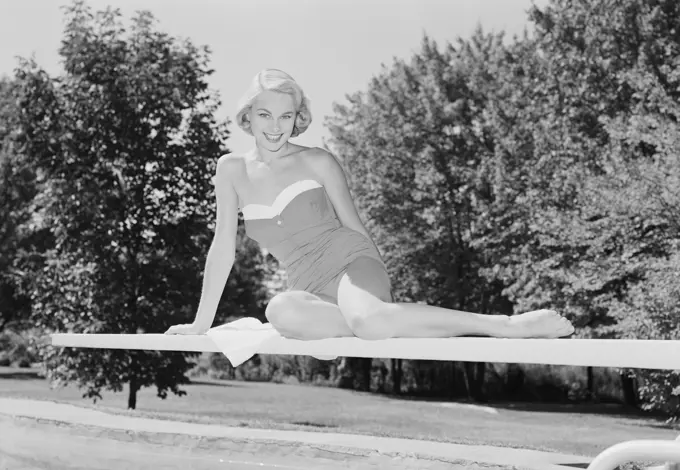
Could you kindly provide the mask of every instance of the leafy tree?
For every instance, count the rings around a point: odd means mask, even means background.
[[[629,296],[646,284],[660,262],[672,253],[677,234],[668,230],[675,215],[668,207],[675,207],[673,164],[668,155],[677,154],[677,142],[667,137],[675,132],[677,89],[673,60],[677,56],[678,36],[673,24],[679,10],[676,2],[554,1],[544,9],[533,8],[530,16],[536,26],[535,38],[515,44],[509,51],[520,60],[509,61],[500,80],[509,81],[512,92],[490,109],[489,123],[496,145],[509,155],[521,156],[519,167],[508,167],[508,158],[496,161],[495,172],[513,177],[493,180],[494,188],[513,188],[510,206],[497,197],[488,207],[487,232],[476,246],[491,247],[497,266],[486,275],[501,278],[508,287],[504,292],[522,309],[553,305],[576,321],[579,336],[638,337],[642,332],[619,306],[631,302]]]
[[[29,203],[36,192],[35,174],[15,146],[18,129],[16,101],[17,87],[15,81],[3,77],[0,81],[0,331],[11,325],[19,327],[26,322],[30,313],[30,301],[25,289],[26,284],[21,266],[19,252],[30,249],[31,241],[21,226],[31,219]]]
[[[621,77],[634,92],[630,112],[603,121],[612,141],[606,152],[606,170],[604,175],[591,180],[586,194],[590,195],[587,206],[594,213],[619,222],[619,244],[622,252],[617,261],[622,270],[638,273],[639,281],[630,284],[625,296],[612,303],[611,309],[618,322],[613,328],[615,334],[624,337],[675,340],[679,338],[678,284],[680,247],[680,126],[680,108],[678,104],[680,77],[669,62],[680,53],[680,37],[673,37],[672,21],[680,12],[680,8],[674,4],[647,10],[639,15],[647,26],[642,29],[646,38],[638,63]],[[639,392],[645,408],[663,410],[675,421],[680,415],[680,379],[676,371],[633,371],[628,372],[640,382]]]
[[[674,272],[673,257],[677,250],[677,139],[677,103],[678,4],[674,2],[555,0],[543,9],[534,6],[529,14],[536,31],[504,47],[501,35],[477,33],[471,38],[446,47],[442,53],[428,39],[409,63],[397,61],[371,81],[368,92],[351,94],[328,121],[334,146],[343,157],[359,207],[385,254],[398,298],[485,312],[556,308],[576,322],[579,337],[623,337],[644,334],[666,337],[674,331],[674,311],[641,314],[644,303],[671,306],[676,294],[667,282],[650,291],[647,284],[664,270]],[[643,396],[659,404],[677,389],[675,376],[641,375]]]
[[[220,102],[207,86],[209,51],[156,30],[153,16],[147,12],[137,13],[127,31],[117,9],[94,12],[81,1],[66,8],[66,26],[60,52],[66,73],[53,79],[31,62],[24,63],[16,75],[21,87],[21,147],[47,183],[33,204],[42,227],[48,227],[54,238],[54,246],[43,253],[44,268],[35,274],[32,296],[34,321],[45,330],[103,333],[162,332],[173,324],[192,321],[201,289],[204,260],[213,236],[214,210],[212,181],[217,158],[225,152],[226,124],[215,121],[214,113]],[[131,351],[55,349],[43,349],[50,376],[58,382],[76,381],[90,398],[98,398],[102,388],[120,391],[125,383],[129,384],[128,407],[136,408],[136,393],[142,387],[155,385],[162,399],[170,391],[183,396],[179,386],[187,382],[186,371],[193,366],[190,354]],[[235,272],[225,291],[217,320],[260,307],[265,293],[262,283],[263,265],[249,242],[241,243]]]
[[[479,275],[479,268],[487,263],[484,254],[471,247],[477,231],[475,201],[487,197],[488,188],[480,178],[483,160],[486,156],[484,137],[477,134],[475,125],[480,121],[484,100],[481,89],[470,85],[490,70],[483,65],[497,57],[502,49],[502,36],[486,36],[480,32],[458,52],[451,45],[441,53],[433,41],[424,38],[421,50],[409,63],[399,60],[372,80],[366,93],[357,93],[348,97],[349,105],[335,105],[335,116],[327,121],[333,136],[332,144],[343,158],[357,204],[382,251],[394,284],[394,296],[401,301],[416,301],[458,309],[486,313],[509,313],[510,306],[501,294],[500,283],[489,283]],[[484,375],[484,365],[466,366],[469,389],[473,395],[480,397],[480,382]],[[443,364],[444,373],[449,374],[452,370]]]
[[[241,222],[237,236],[237,249],[235,262],[225,287],[225,291],[218,307],[214,322],[222,324],[235,318],[248,317],[254,317],[263,322],[267,321],[264,314],[267,302],[274,294],[268,284],[274,276],[277,263],[263,253],[258,244],[246,236],[244,227]]]

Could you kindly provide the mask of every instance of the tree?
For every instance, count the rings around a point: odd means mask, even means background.
[[[348,95],[348,105],[336,106],[335,115],[328,121],[338,153],[342,155],[360,211],[384,252],[399,300],[420,301],[486,313],[555,308],[575,322],[580,337],[624,337],[642,333],[664,337],[673,329],[673,308],[666,314],[639,313],[645,303],[672,306],[676,293],[665,283],[663,290],[645,287],[664,269],[674,273],[673,256],[677,249],[677,138],[678,61],[680,38],[676,23],[680,8],[676,1],[556,0],[544,8],[533,7],[529,13],[536,30],[504,47],[500,35],[478,33],[440,52],[428,39],[409,63],[397,61],[372,81],[367,92]],[[671,376],[653,391],[676,394],[675,376]],[[661,404],[663,396],[655,395],[654,401]],[[634,313],[639,322],[626,318]]]
[[[398,60],[371,81],[368,91],[348,96],[349,105],[335,105],[335,115],[327,122],[333,136],[332,145],[342,157],[349,174],[349,183],[359,209],[382,251],[393,282],[395,298],[400,301],[414,301],[458,309],[486,313],[509,313],[510,306],[501,294],[500,283],[488,282],[478,274],[486,262],[485,255],[471,246],[477,232],[475,200],[488,198],[487,187],[480,178],[487,152],[483,135],[478,135],[476,126],[481,120],[484,101],[479,75],[490,75],[490,69],[502,54],[502,36],[485,34],[480,30],[468,43],[461,41],[461,52],[450,46],[441,52],[434,42],[425,37],[420,52],[408,63]],[[484,366],[466,364],[465,369],[470,394],[480,398]],[[452,369],[444,365],[442,374],[450,374]]]
[[[680,273],[680,159],[680,107],[678,103],[680,78],[666,62],[680,53],[680,42],[668,32],[669,20],[680,14],[680,8],[674,4],[644,12],[646,44],[642,49],[641,60],[622,77],[634,92],[631,111],[602,121],[612,141],[606,152],[606,170],[603,176],[590,179],[587,189],[589,206],[595,214],[607,213],[610,220],[623,221],[618,241],[622,254],[618,261],[625,271],[638,273],[638,280],[630,284],[625,296],[615,299],[610,308],[618,321],[612,329],[615,334],[628,338],[677,340],[680,323],[678,277]],[[663,411],[676,421],[680,415],[680,378],[676,371],[645,371],[633,370],[626,373],[637,380],[643,408]]]
[[[678,142],[670,137],[676,130],[677,79],[672,58],[678,55],[679,36],[674,24],[679,12],[677,2],[554,1],[544,9],[532,8],[530,15],[536,26],[535,39],[515,45],[515,54],[532,47],[536,51],[525,55],[520,66],[509,67],[501,76],[511,78],[522,99],[509,102],[501,99],[491,114],[496,141],[506,148],[526,149],[520,153],[523,163],[508,181],[526,180],[530,184],[518,192],[512,213],[494,201],[489,210],[488,233],[479,243],[500,248],[493,252],[499,266],[488,276],[500,275],[508,287],[504,291],[522,310],[552,305],[576,321],[579,337],[639,337],[643,330],[626,317],[634,312],[620,306],[641,301],[638,292],[658,270],[658,263],[672,255],[677,234],[673,229],[676,179],[672,170]],[[514,224],[501,224],[493,214],[507,214]],[[663,337],[666,327],[645,329]],[[636,312],[650,324],[654,324],[650,317]],[[511,225],[522,227],[515,237]],[[520,120],[507,119],[515,114]]]
[[[3,77],[0,81],[0,331],[9,326],[20,327],[27,322],[30,312],[30,300],[26,290],[26,281],[20,261],[22,252],[30,251],[34,241],[22,227],[31,220],[29,204],[36,193],[35,173],[24,157],[17,150],[15,143],[18,131],[16,100],[17,96],[17,85],[15,81]]]
[[[146,11],[135,15],[127,32],[117,9],[94,12],[80,0],[66,8],[66,28],[60,51],[65,71],[61,77],[51,78],[34,63],[25,62],[16,73],[21,89],[21,147],[46,184],[33,203],[36,216],[54,237],[54,246],[43,253],[43,268],[35,274],[32,295],[34,321],[47,331],[70,331],[90,333],[162,332],[171,325],[193,320],[200,293],[205,256],[211,243],[215,209],[212,184],[217,158],[226,151],[227,123],[216,122],[213,114],[220,102],[207,85],[209,51],[156,30],[154,17]],[[128,406],[135,409],[137,390],[154,384],[161,399],[170,391],[183,396],[178,386],[187,382],[186,371],[192,367],[191,354],[45,348],[43,352],[51,378],[59,382],[75,381],[86,390],[86,397],[98,398],[102,388],[120,391],[126,382],[129,386]],[[236,313],[245,313],[244,301],[261,301],[264,291],[261,285],[262,263],[247,243],[241,243],[238,258],[252,261],[239,266],[224,293],[219,321],[227,308],[237,306]]]

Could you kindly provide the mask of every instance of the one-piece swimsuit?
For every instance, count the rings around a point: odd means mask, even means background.
[[[297,290],[312,293],[337,304],[337,293],[339,283],[351,262],[361,257],[368,257],[376,260],[385,268],[383,260],[373,244],[364,235],[342,225],[324,188],[318,181],[306,179],[291,184],[280,192],[271,206],[256,204],[246,204],[241,210],[244,219],[246,235],[272,254],[287,272],[287,290]]]

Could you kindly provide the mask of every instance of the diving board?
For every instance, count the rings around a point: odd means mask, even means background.
[[[228,330],[210,331],[205,335],[123,334],[96,334],[56,333],[51,335],[52,345],[62,347],[193,352],[215,352],[230,355],[229,344],[233,344],[235,349],[248,350],[241,360],[253,354],[286,355],[299,355],[321,357],[354,357],[508,363],[518,363],[667,370],[680,370],[680,340],[592,339],[563,338],[559,339],[519,339],[480,337],[431,338],[394,338],[385,340],[369,341],[353,337],[306,341],[285,338],[271,330],[264,340],[244,346],[244,335],[256,335],[263,332]],[[673,462],[680,464],[680,441],[648,440],[637,440],[619,443],[604,450],[588,465],[588,470],[612,470],[627,462],[638,460],[665,461],[670,463],[655,469],[662,470],[678,468]]]
[[[274,355],[334,356],[425,360],[545,364],[579,366],[680,370],[680,341],[661,340],[607,339],[517,339],[482,337],[430,338],[398,338],[370,341],[353,337],[303,341],[276,336],[263,343],[256,353]],[[198,352],[219,352],[223,351],[211,337],[206,335],[124,334],[93,334],[59,333],[52,335],[52,345],[66,347],[171,351]],[[234,330],[221,338],[221,342],[229,342],[229,335],[233,335],[234,342],[238,341],[241,332]]]

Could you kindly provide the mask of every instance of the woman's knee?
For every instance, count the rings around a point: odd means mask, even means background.
[[[381,301],[376,301],[364,306],[355,307],[350,311],[342,311],[351,330],[356,337],[366,340],[381,340],[391,338],[394,334],[390,319],[393,305],[389,302]]]
[[[324,306],[328,301],[321,296],[303,291],[286,291],[276,295],[269,301],[265,311],[265,316],[272,324],[281,323],[292,323],[297,324],[301,322],[306,323],[309,319],[309,313],[314,310]]]
[[[265,311],[265,316],[269,322],[276,326],[290,324],[295,322],[296,312],[298,312],[300,302],[303,301],[304,292],[290,291],[288,292],[283,292],[276,295],[269,301]]]

